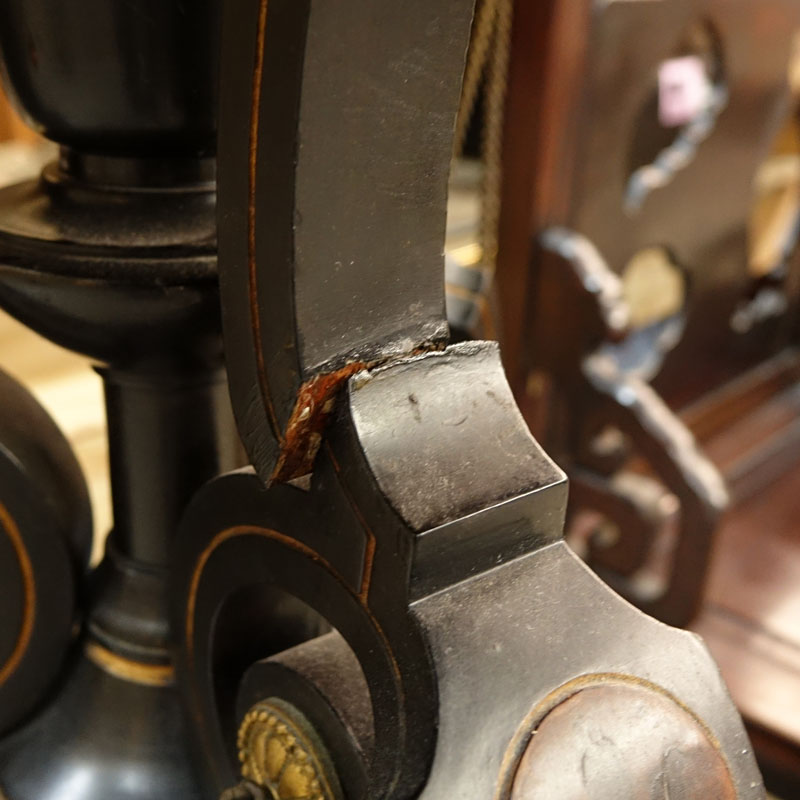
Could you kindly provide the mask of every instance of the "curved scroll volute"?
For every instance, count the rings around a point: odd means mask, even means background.
[[[459,92],[473,7],[472,0],[340,0],[248,0],[226,4],[219,142],[219,254],[227,359],[235,411],[249,457],[264,480],[286,480],[310,470],[331,398],[341,382],[360,368],[441,344],[447,335],[442,284],[447,181]]]
[[[5,373],[0,372],[0,610],[0,734],[14,726],[38,703],[59,672],[68,645],[72,637],[76,613],[77,579],[86,567],[91,549],[92,521],[87,488],[77,460],[59,429],[30,393]]]

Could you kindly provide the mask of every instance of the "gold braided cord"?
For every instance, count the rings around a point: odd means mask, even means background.
[[[482,79],[486,69],[493,43],[498,5],[504,0],[483,0],[478,6],[473,27],[462,88],[461,100],[456,127],[455,144],[455,157],[461,156],[471,118],[476,106]]]
[[[482,239],[485,267],[494,272],[497,254],[502,180],[502,152],[510,54],[511,35],[513,15],[513,0],[497,0],[497,5],[494,40],[491,59],[488,66],[486,98],[486,118],[483,132],[482,153],[484,164]]]
[[[454,158],[462,157],[469,126],[479,102],[483,105],[483,121],[480,138],[482,170],[481,185],[481,216],[477,236],[482,256],[475,264],[460,264],[464,268],[480,270],[484,275],[479,291],[468,290],[478,313],[482,336],[492,329],[487,296],[496,266],[502,183],[502,150],[510,55],[514,0],[483,0],[478,5],[469,49],[455,136]]]

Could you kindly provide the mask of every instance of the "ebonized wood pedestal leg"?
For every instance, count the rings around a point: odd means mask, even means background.
[[[213,246],[213,185],[209,163],[197,162],[198,181],[159,187],[170,163],[94,159],[89,165],[70,152],[41,184],[12,188],[0,196],[0,303],[31,327],[59,343],[97,359],[105,386],[115,526],[107,541],[105,558],[87,581],[84,630],[57,687],[35,715],[0,742],[0,784],[11,800],[34,798],[111,798],[198,797],[199,790],[191,761],[169,653],[166,591],[170,544],[187,501],[206,480],[237,465],[237,447],[222,361]],[[87,211],[82,204],[91,204],[94,232],[123,239],[123,247],[85,247],[85,258],[61,259],[71,248],[39,239],[41,219],[29,218],[24,237],[7,232],[30,208],[18,203],[19,195],[33,196],[55,216]],[[147,227],[166,227],[190,206],[192,231],[200,239],[165,252],[128,242],[114,229],[115,203],[143,215],[135,234],[146,240]],[[137,176],[133,184],[108,187],[109,172]],[[107,182],[99,190],[91,182],[102,178]]]
[[[165,611],[170,544],[186,501],[207,479],[236,465],[236,442],[223,370],[216,269],[215,164],[220,0],[138,0],[134,3],[86,0],[78,5],[56,1],[6,0],[0,10],[0,67],[9,95],[30,125],[62,146],[59,162],[46,168],[41,178],[0,192],[0,306],[46,337],[95,360],[105,381],[114,521],[103,561],[81,588],[82,630],[54,689],[38,699],[38,708],[0,742],[0,785],[11,800],[106,798],[197,797],[199,791],[189,753],[168,650],[169,629]]]

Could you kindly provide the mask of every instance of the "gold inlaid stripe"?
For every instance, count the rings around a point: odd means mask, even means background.
[[[175,680],[175,674],[174,667],[170,664],[163,665],[146,663],[126,658],[115,653],[96,642],[90,641],[85,645],[85,654],[90,661],[109,674],[123,680],[141,685],[156,687],[164,687],[172,685]]]
[[[0,687],[4,684],[17,669],[28,647],[32,635],[36,610],[36,591],[32,564],[18,527],[4,504],[0,503],[0,522],[11,542],[18,560],[23,581],[24,601],[21,627],[15,646],[10,656],[0,669]]]
[[[250,118],[248,165],[248,198],[247,219],[248,251],[248,286],[251,324],[260,392],[265,405],[270,425],[279,444],[283,444],[283,432],[279,424],[272,400],[266,369],[261,332],[261,324],[258,297],[258,275],[256,253],[256,190],[259,149],[259,128],[268,4],[268,0],[260,0],[258,14],[255,60],[253,71]]]

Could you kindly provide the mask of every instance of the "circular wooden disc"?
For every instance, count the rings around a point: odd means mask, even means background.
[[[512,787],[511,800],[680,800],[735,800],[736,792],[725,762],[716,744],[703,727],[691,714],[666,695],[646,686],[610,684],[584,689],[555,707],[539,724],[522,758]]]

